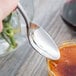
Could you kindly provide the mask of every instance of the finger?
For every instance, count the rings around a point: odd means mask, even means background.
[[[3,19],[11,13],[16,7],[18,3],[18,0],[0,0],[0,11],[1,9],[3,16],[2,14],[2,19]]]

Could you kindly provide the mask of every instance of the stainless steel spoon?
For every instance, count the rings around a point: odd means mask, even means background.
[[[38,26],[38,25],[31,22],[30,21],[28,18],[28,17],[24,10],[20,4],[18,4],[18,7],[17,7],[20,12],[22,15],[26,23],[27,31],[27,36],[30,43],[34,49],[42,55],[50,59],[54,60],[58,60],[60,57],[60,53],[58,48],[54,41],[44,29],[40,26]]]

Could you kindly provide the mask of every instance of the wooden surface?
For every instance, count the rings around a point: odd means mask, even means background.
[[[2,58],[0,58],[0,76],[48,76],[46,61],[46,58],[41,56],[41,55],[36,52],[29,44],[26,38],[25,44],[24,44],[17,49],[16,52],[15,52],[12,54],[10,54]],[[60,11],[59,10],[55,10],[57,11],[54,11],[54,14],[53,12],[51,16],[51,10],[49,15],[48,13],[49,16],[44,18],[44,16],[41,20],[41,25],[53,38],[57,44],[59,44],[64,41],[69,40],[73,40],[71,39],[75,38],[75,36],[73,32],[71,32],[71,30],[65,25],[61,19],[60,15]],[[26,6],[25,4],[22,6]],[[22,2],[23,4],[24,0]]]

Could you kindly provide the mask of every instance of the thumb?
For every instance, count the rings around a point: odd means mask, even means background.
[[[1,33],[3,29],[3,25],[1,20],[0,22],[0,33]]]

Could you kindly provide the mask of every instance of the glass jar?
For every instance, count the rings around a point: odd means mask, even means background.
[[[50,28],[50,35],[52,36],[59,48],[61,57],[60,58],[59,60],[54,60],[46,59],[47,64],[48,68],[48,73],[49,75],[47,76],[75,76],[76,74],[76,64],[75,60],[76,56],[76,25],[75,21],[76,19],[75,15],[76,16],[75,14],[76,10],[75,12],[76,4],[76,0],[64,0],[66,2],[64,2],[62,6],[61,4],[61,8],[59,8],[60,10],[57,14],[55,18],[54,20],[53,18],[53,23],[51,24],[54,24],[50,26],[53,28]]]
[[[0,57],[4,56],[16,50],[18,47],[21,46],[25,41],[27,39],[25,38],[26,37],[26,24],[24,22],[22,16],[20,14],[18,10],[15,11],[13,11],[11,18],[9,22],[8,25],[12,26],[13,32],[14,33],[14,39],[16,41],[17,45],[15,48],[12,48],[10,45],[8,41],[8,37],[7,37],[4,35],[5,38],[2,37],[2,33],[0,37]],[[3,30],[4,30],[4,27]],[[6,39],[5,39],[6,38]]]
[[[61,57],[60,58],[59,60],[52,60],[48,59],[46,60],[48,68],[48,73],[49,75],[47,76],[75,76],[76,74],[76,61],[75,63],[76,55],[76,30],[75,23],[74,23],[74,27],[73,25],[72,21],[73,22],[76,22],[75,19],[76,21],[75,17],[76,19],[75,12],[76,10],[75,9],[76,5],[75,4],[76,0],[69,0],[71,1],[66,0],[66,2],[64,2],[64,4],[59,13],[58,13],[56,18],[53,22],[51,26],[52,26],[52,29],[51,28],[49,29],[53,31],[50,31],[52,36],[54,39],[59,48]],[[70,10],[67,8],[71,8],[71,10]],[[72,6],[74,4],[74,7]],[[52,30],[53,28],[55,30]],[[66,15],[67,12],[67,17]],[[73,2],[73,1],[75,1],[75,2]],[[73,3],[73,4],[70,4],[72,3]],[[72,20],[73,17],[73,21]]]

